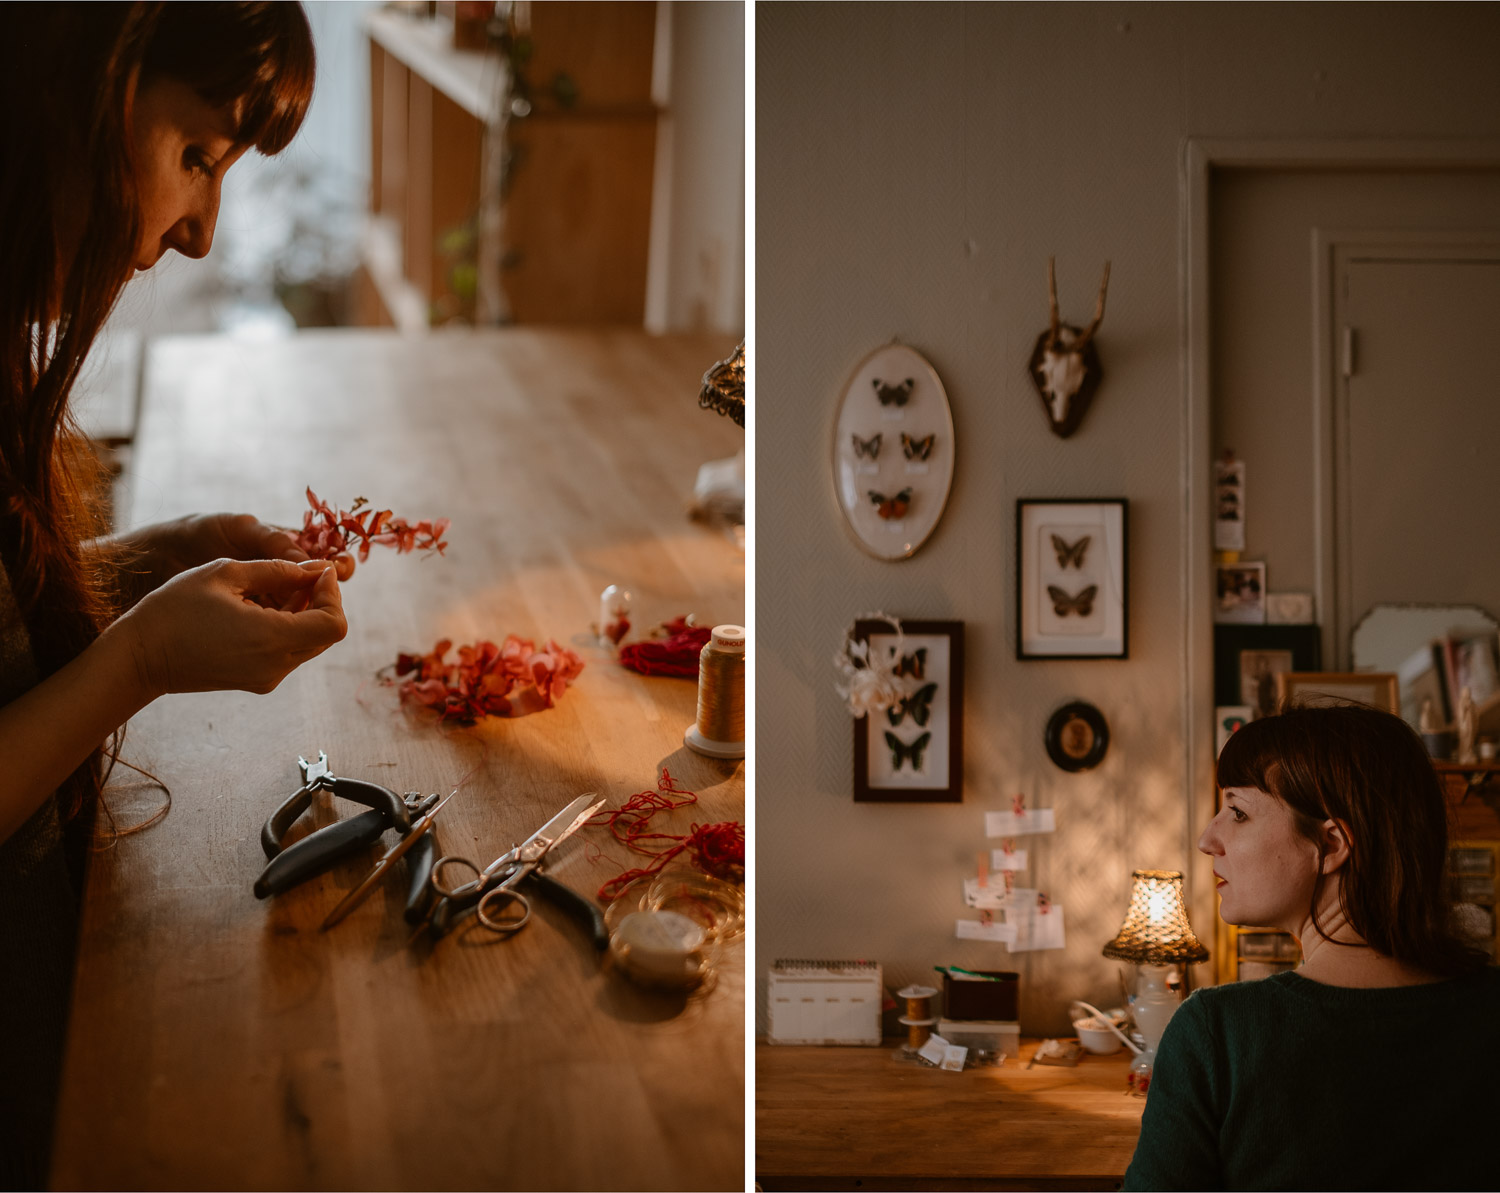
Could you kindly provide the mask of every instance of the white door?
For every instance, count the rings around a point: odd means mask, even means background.
[[[1407,244],[1370,253],[1338,253],[1334,293],[1341,385],[1336,401],[1333,469],[1336,495],[1334,527],[1341,653],[1346,652],[1349,631],[1375,603],[1500,604],[1500,366],[1493,351],[1500,339],[1500,245],[1426,246]]]

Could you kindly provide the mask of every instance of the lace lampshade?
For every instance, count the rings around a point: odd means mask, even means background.
[[[1103,955],[1109,958],[1149,965],[1205,962],[1209,957],[1208,949],[1195,937],[1188,920],[1182,890],[1183,872],[1160,870],[1135,870],[1131,901],[1123,924],[1115,938],[1103,947]]]
[[[729,358],[714,365],[703,377],[699,398],[700,407],[714,410],[731,418],[738,425],[744,428],[746,400],[746,367],[745,344],[742,340]]]

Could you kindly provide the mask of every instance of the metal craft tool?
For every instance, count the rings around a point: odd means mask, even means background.
[[[288,828],[310,806],[313,794],[318,791],[327,791],[336,796],[366,805],[387,815],[391,824],[404,834],[411,829],[411,816],[407,802],[395,792],[378,784],[334,776],[329,769],[326,753],[320,750],[316,761],[310,762],[299,756],[298,761],[303,779],[303,786],[274,811],[264,824],[261,836],[262,847],[267,858],[274,858],[281,850],[281,840]]]
[[[528,898],[514,888],[523,881],[585,925],[597,949],[608,947],[608,934],[601,911],[590,900],[541,872],[551,850],[573,834],[608,801],[593,792],[576,798],[523,843],[512,848],[482,870],[466,857],[443,857],[434,864],[430,885],[441,896],[430,921],[433,932],[441,937],[456,918],[472,907],[483,927],[506,936],[517,931],[529,921],[531,908]],[[445,887],[440,878],[444,865],[462,865],[476,872],[475,879],[455,887]],[[519,915],[501,919],[501,913],[507,906]]]
[[[416,821],[412,823],[410,831],[391,847],[377,863],[371,873],[336,906],[322,924],[321,929],[326,930],[337,924],[365,899],[398,860],[414,847],[432,825],[438,812],[457,792],[457,788],[432,807]]]

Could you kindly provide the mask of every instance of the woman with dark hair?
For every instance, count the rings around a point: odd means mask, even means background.
[[[1302,943],[1302,964],[1292,973],[1196,991],[1175,1013],[1162,1040],[1126,1189],[1494,1189],[1497,1171],[1491,1144],[1495,1073],[1500,1070],[1500,969],[1456,931],[1446,875],[1447,809],[1439,782],[1417,735],[1397,716],[1362,706],[1300,707],[1249,723],[1229,738],[1217,763],[1222,806],[1198,844],[1211,857],[1225,921],[1293,931]]]
[[[296,3],[9,4],[0,11],[0,345],[0,753],[7,765],[0,796],[0,1002],[9,1023],[0,1057],[0,1188],[44,1185],[72,967],[79,887],[101,782],[104,742],[136,712],[163,693],[228,689],[268,692],[292,669],[342,638],[346,630],[336,579],[350,574],[353,561],[309,561],[288,536],[248,515],[214,515],[143,528],[120,540],[100,536],[97,465],[69,416],[68,397],[84,360],[127,280],[171,250],[201,258],[211,247],[224,173],[249,148],[278,153],[299,129],[314,86],[314,55],[307,18]]]

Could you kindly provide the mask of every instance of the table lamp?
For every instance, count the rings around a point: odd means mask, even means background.
[[[1167,987],[1167,967],[1172,964],[1187,964],[1208,961],[1209,953],[1190,928],[1184,903],[1182,871],[1135,870],[1131,899],[1124,921],[1116,937],[1103,947],[1103,956],[1135,963],[1138,968],[1137,992],[1132,1004],[1136,1024],[1146,1041],[1146,1050],[1131,1063],[1131,1084],[1144,1094],[1162,1036],[1180,998]]]

